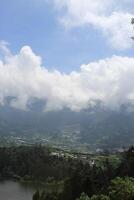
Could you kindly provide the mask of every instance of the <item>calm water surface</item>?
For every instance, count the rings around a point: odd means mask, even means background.
[[[17,182],[9,181],[3,181],[1,182],[0,183],[0,199],[3,200],[32,200],[33,193],[35,192],[35,188],[30,186],[26,184],[22,184]]]

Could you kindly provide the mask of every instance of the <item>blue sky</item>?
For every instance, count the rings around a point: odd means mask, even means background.
[[[133,56],[134,48],[132,47],[124,50],[116,49],[112,48],[108,43],[105,37],[99,30],[92,26],[87,23],[81,26],[76,26],[67,28],[59,22],[59,17],[63,11],[54,8],[52,4],[48,3],[44,0],[0,0],[0,22],[1,26],[0,31],[0,40],[4,40],[10,43],[10,47],[14,53],[19,51],[22,46],[27,45],[31,46],[34,52],[42,57],[44,65],[49,69],[57,69],[63,72],[70,72],[73,70],[79,70],[80,65],[85,64],[112,56],[113,54],[117,55],[128,56]]]

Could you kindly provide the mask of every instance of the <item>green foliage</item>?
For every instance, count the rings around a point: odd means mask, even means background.
[[[40,196],[38,189],[33,196],[33,200],[39,200]]]
[[[129,177],[123,178],[117,177],[117,178],[111,181],[111,184],[109,188],[109,195],[111,200],[133,200],[134,198],[134,178],[127,178]]]
[[[133,146],[131,147],[125,152],[124,153],[122,157],[122,161],[120,166],[119,168],[119,172],[116,172],[119,173],[120,176],[125,176],[134,177],[134,169],[133,171],[134,167],[134,148]]]
[[[100,165],[91,165],[89,160],[85,160],[61,157],[57,156],[52,156],[50,151],[47,148],[39,146],[23,146],[19,147],[0,148],[0,177],[4,179],[13,178],[17,179],[26,180],[40,181],[44,183],[44,192],[37,191],[33,196],[33,200],[75,200],[79,198],[79,200],[134,200],[134,178],[118,178],[121,177],[134,177],[134,147],[132,147],[127,151],[120,155],[121,159],[118,165],[113,165],[113,159],[111,160],[108,156],[102,161]],[[105,194],[109,196],[107,196],[99,194]]]
[[[92,196],[90,200],[110,200],[110,198],[108,196],[104,195],[95,195],[93,196]]]
[[[58,200],[58,194],[56,193],[50,192],[52,193],[47,192],[43,192],[39,193],[39,191],[36,191],[34,195],[33,196],[33,200]]]
[[[58,198],[57,193],[42,193],[40,199],[38,200],[58,200]]]
[[[110,200],[110,198],[108,196],[104,195],[94,195],[90,198],[84,193],[83,192],[78,200]]]
[[[90,200],[90,198],[84,193],[83,192],[78,200]]]
[[[48,179],[48,177],[53,177],[57,180],[61,180],[65,178],[69,175],[69,170],[71,163],[72,165],[71,161],[69,162],[61,157],[60,158],[53,156],[51,156],[49,149],[45,147],[37,146],[32,146],[30,147],[26,146],[23,146],[19,147],[0,148],[0,176],[3,178],[15,178],[23,180],[29,180],[44,181]],[[75,166],[75,162],[73,162],[74,164]]]

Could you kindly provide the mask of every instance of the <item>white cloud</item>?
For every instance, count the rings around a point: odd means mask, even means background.
[[[111,58],[106,59],[86,65],[82,65],[79,72],[74,71],[69,74],[62,73],[58,71],[49,71],[44,67],[43,67],[41,62],[41,58],[33,53],[32,49],[28,46],[24,46],[17,55],[13,55],[9,50],[10,54],[6,55],[5,59],[0,60],[0,104],[4,103],[4,98],[10,96],[16,97],[17,98],[11,101],[11,106],[17,107],[22,109],[26,109],[27,104],[30,98],[37,98],[47,101],[46,110],[53,110],[62,109],[63,107],[67,107],[73,110],[79,110],[84,108],[88,106],[89,101],[93,99],[98,99],[103,101],[106,105],[110,106],[121,105],[119,104],[124,103],[129,99],[134,99],[134,58],[122,57],[114,56]]]
[[[60,21],[67,27],[83,26],[83,25],[87,24],[101,31],[104,37],[105,36],[107,37],[106,38],[111,47],[116,49],[123,50],[130,48],[132,45],[131,37],[133,34],[133,29],[130,22],[131,22],[131,18],[134,17],[134,13],[132,12],[132,8],[134,4],[133,0],[118,0],[120,1],[114,0],[62,0],[51,0],[54,4],[56,8],[62,11],[63,11],[60,17]]]

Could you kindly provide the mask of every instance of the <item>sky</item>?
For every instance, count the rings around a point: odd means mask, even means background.
[[[131,41],[130,40],[131,34],[130,22],[134,4],[132,0],[119,0],[120,3],[114,0],[96,0],[94,1],[88,0],[20,0],[1,0],[0,3],[0,22],[1,26],[0,31],[0,40],[4,40],[8,42],[13,52],[18,52],[21,47],[27,45],[31,46],[34,51],[42,57],[43,61],[48,68],[49,69],[59,69],[60,71],[69,73],[73,70],[79,70],[80,65],[108,57],[112,56],[113,54],[120,55],[133,56],[134,49]],[[131,16],[126,17],[127,14]],[[89,15],[95,15],[93,16],[87,16]],[[117,38],[113,38],[117,36]]]
[[[6,96],[15,96],[16,100],[11,101],[11,105],[19,108],[26,109],[26,105],[30,98],[39,98],[47,101],[46,110],[57,109],[61,109],[67,106],[73,110],[79,110],[86,107],[91,99],[97,99],[101,100],[110,105],[115,105],[120,104],[134,98],[133,80],[134,70],[134,42],[131,38],[134,34],[133,26],[131,24],[131,20],[134,15],[134,0],[128,0],[63,0],[0,0],[0,82],[0,101],[2,105]]]

